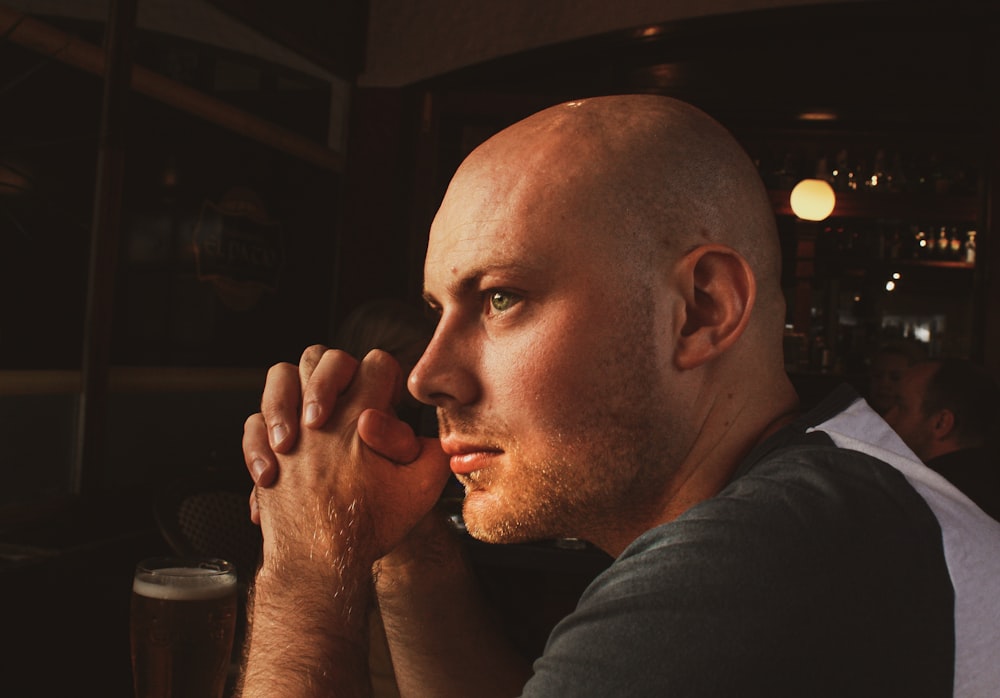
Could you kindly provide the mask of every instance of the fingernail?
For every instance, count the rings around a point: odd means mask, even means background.
[[[318,418],[320,413],[320,409],[318,404],[312,402],[307,404],[305,408],[304,415],[306,423],[311,424],[315,422]]]
[[[251,472],[254,482],[258,481],[266,468],[266,464],[263,459],[257,458],[252,461],[251,466]]]
[[[276,445],[282,443],[286,437],[288,432],[286,427],[283,425],[276,425],[272,430],[272,442]]]

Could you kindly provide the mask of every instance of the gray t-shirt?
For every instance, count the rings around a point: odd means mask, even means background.
[[[722,493],[690,509],[681,518],[642,534],[584,593],[576,610],[555,628],[523,696],[952,696],[978,693],[956,676],[955,593],[939,515],[899,468],[858,449],[837,447],[844,413],[876,427],[878,448],[906,449],[870,408],[850,391],[839,391],[816,410],[768,440],[746,459]],[[1000,644],[994,633],[990,646],[974,648],[971,663],[959,664],[963,673],[976,672]],[[981,622],[990,623],[1000,612],[1000,576],[992,577],[992,601]],[[1000,546],[1000,524],[994,531],[987,524],[983,544]],[[1000,695],[1000,682],[988,672],[984,681]],[[973,529],[983,524],[972,511]]]

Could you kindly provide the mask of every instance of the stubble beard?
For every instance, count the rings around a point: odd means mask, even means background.
[[[651,309],[636,304],[623,320],[624,329],[619,346],[626,350],[608,352],[593,373],[604,377],[586,400],[574,402],[575,408],[561,411],[536,429],[546,436],[540,452],[526,453],[510,430],[501,424],[490,440],[504,453],[502,466],[481,471],[460,479],[466,487],[465,524],[472,537],[491,543],[512,543],[566,537],[592,540],[609,528],[630,526],[632,520],[657,507],[674,458],[669,430],[672,425],[654,348]],[[474,417],[438,413],[443,427],[477,432]]]

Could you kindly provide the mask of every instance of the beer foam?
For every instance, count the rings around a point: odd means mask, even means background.
[[[132,590],[138,595],[161,600],[188,600],[192,601],[219,598],[232,593],[236,585],[236,576],[220,574],[207,570],[180,568],[158,570],[156,574],[135,577]]]

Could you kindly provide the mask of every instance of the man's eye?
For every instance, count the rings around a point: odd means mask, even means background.
[[[513,294],[502,291],[492,291],[489,297],[490,306],[493,311],[500,313],[508,311],[519,302],[520,298]]]

